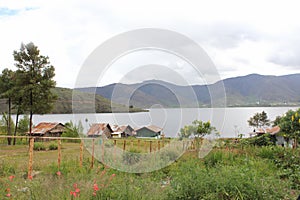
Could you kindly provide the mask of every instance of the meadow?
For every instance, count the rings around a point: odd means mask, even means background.
[[[44,142],[45,150],[34,151],[33,170],[32,176],[27,177],[28,165],[28,144],[21,144],[14,146],[0,145],[0,199],[296,199],[300,193],[300,150],[280,147],[281,146],[265,146],[259,147],[239,142],[235,143],[228,141],[220,140],[213,150],[205,158],[199,159],[196,151],[188,151],[170,165],[159,170],[147,173],[125,173],[111,168],[95,160],[93,167],[91,167],[92,158],[90,153],[84,149],[82,166],[80,166],[79,143],[62,142],[61,163],[59,169],[57,162],[58,152],[52,142]],[[132,142],[134,148],[138,142]]]

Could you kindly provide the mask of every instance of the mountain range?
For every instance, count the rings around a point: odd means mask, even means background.
[[[300,105],[300,89],[299,85],[300,81],[300,74],[295,74],[279,76],[275,76],[254,74],[249,75],[225,79],[209,85],[199,85],[183,86],[159,80],[150,80],[134,84],[128,84],[116,83],[101,87],[93,87],[79,88],[75,89],[82,92],[95,93],[116,103],[126,105],[130,105],[130,107],[149,108],[154,105],[160,105],[164,107],[203,107],[220,106],[224,106],[224,102],[228,106],[295,106]]]

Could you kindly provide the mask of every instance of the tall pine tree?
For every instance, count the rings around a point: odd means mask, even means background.
[[[30,134],[32,130],[32,118],[34,114],[43,114],[48,113],[52,110],[54,102],[57,96],[52,93],[51,89],[55,87],[56,83],[53,79],[55,75],[55,71],[54,67],[50,64],[49,59],[47,56],[40,55],[40,52],[37,46],[35,46],[32,42],[25,45],[21,43],[21,47],[19,51],[13,51],[14,60],[16,61],[15,65],[17,68],[17,72],[16,72],[18,76],[17,81],[17,86],[22,94],[22,98],[21,107],[23,111],[29,112],[29,117],[30,123],[29,130]]]

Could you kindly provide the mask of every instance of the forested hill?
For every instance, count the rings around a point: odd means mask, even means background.
[[[113,112],[127,112],[128,108],[122,105],[114,103],[112,105],[110,100],[103,97],[99,95],[94,95],[90,93],[86,93],[66,88],[54,88],[53,91],[57,96],[57,100],[56,101],[53,109],[51,113],[56,114],[64,114],[73,113],[72,106],[76,105],[76,113],[92,113],[96,110],[97,113],[108,113],[112,112],[112,106],[113,108]],[[1,113],[6,112],[8,108],[6,99],[0,99],[0,109]],[[129,112],[134,112],[145,111],[137,108],[130,108]],[[76,101],[73,105],[72,102],[73,91],[76,92]],[[86,99],[95,99],[95,101],[86,101]]]
[[[114,102],[122,104],[128,100],[128,94],[132,94],[130,97],[130,104],[137,107],[148,108],[155,104],[159,104],[165,107],[193,107],[197,106],[204,107],[209,107],[211,103],[210,88],[216,88],[221,82],[209,85],[203,85],[181,86],[157,80],[152,80],[134,84],[124,84],[118,83],[96,88],[96,93],[108,99],[112,99]],[[300,81],[300,74],[296,74],[280,76],[269,76],[254,74],[250,74],[250,75],[226,79],[223,82],[225,89],[227,106],[294,106],[300,104],[300,89],[299,85]],[[95,90],[95,88],[81,88],[77,90],[85,92],[90,92]],[[191,88],[194,92],[196,99],[191,97]],[[221,102],[221,99],[214,99],[215,102]]]

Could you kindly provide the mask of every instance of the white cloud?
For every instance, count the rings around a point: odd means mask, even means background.
[[[42,54],[49,56],[51,62],[56,68],[56,78],[58,86],[73,87],[79,70],[84,61],[93,50],[104,41],[117,34],[134,29],[149,27],[169,29],[186,35],[203,46],[216,65],[223,78],[251,73],[270,74],[276,75],[300,72],[300,62],[297,55],[300,54],[299,44],[300,24],[298,20],[300,16],[298,10],[297,1],[236,1],[232,0],[222,1],[196,1],[186,2],[169,0],[165,1],[152,0],[147,2],[141,1],[117,1],[113,0],[107,2],[74,0],[70,1],[44,1],[26,0],[22,1],[12,0],[0,0],[0,8],[19,10],[13,15],[0,15],[0,27],[1,33],[0,42],[1,46],[0,51],[0,70],[6,67],[12,68],[14,61],[11,53],[20,47],[21,42],[34,42],[40,49]],[[195,82],[199,76],[190,75]],[[109,79],[113,82],[118,79]],[[133,65],[139,62],[133,61]]]

